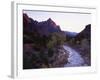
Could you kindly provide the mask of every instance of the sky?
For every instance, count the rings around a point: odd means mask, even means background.
[[[67,12],[66,13],[56,12],[52,12],[40,11],[36,11],[24,10],[23,13],[25,13],[30,17],[35,20],[39,21],[39,22],[48,20],[50,18],[58,25],[60,26],[61,30],[65,31],[76,32],[77,32],[77,33],[82,31],[85,27],[87,24],[91,24],[91,14],[77,13],[73,13],[69,12],[71,13]]]

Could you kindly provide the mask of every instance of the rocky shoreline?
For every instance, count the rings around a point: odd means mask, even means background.
[[[90,66],[91,64],[91,57],[90,54],[91,56],[90,51],[90,46],[87,45],[87,47],[83,47],[79,45],[75,45],[67,44],[69,46],[73,49],[77,51],[81,56],[84,60],[85,65],[83,66]]]

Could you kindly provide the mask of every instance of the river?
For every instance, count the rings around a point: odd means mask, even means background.
[[[87,64],[86,65],[84,60],[79,53],[80,52],[78,52],[74,49],[66,45],[62,46],[65,47],[63,48],[69,52],[69,58],[68,59],[69,63],[65,64],[64,67],[73,67],[82,66],[86,66]]]

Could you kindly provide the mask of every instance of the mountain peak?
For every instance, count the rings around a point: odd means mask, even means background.
[[[53,27],[57,27],[56,23],[50,18],[46,21],[50,24],[49,25],[55,26]]]
[[[80,32],[77,36],[77,40],[78,38],[79,40],[84,38],[89,39],[91,38],[91,24],[87,24],[89,25],[86,25],[84,30]]]
[[[50,17],[47,21],[53,21]]]
[[[87,24],[89,25],[86,25],[85,29],[90,30],[91,24]]]
[[[34,30],[35,31],[42,36],[42,35],[46,35],[47,36],[52,33],[55,32],[60,32],[61,31],[60,26],[56,25],[56,23],[50,18],[48,18],[48,20],[40,22],[37,21],[31,18],[26,14],[23,14],[23,24],[25,28],[23,29],[28,32],[29,30],[29,32],[33,32],[34,34]]]
[[[30,23],[31,21],[28,16],[28,15],[24,13],[23,16],[24,22],[25,20],[27,24],[27,22]]]
[[[55,22],[50,18],[46,21],[53,24],[55,24]]]

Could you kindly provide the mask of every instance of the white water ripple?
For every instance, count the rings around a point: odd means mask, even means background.
[[[86,65],[84,61],[84,60],[79,53],[72,48],[66,45],[62,46],[65,47],[63,48],[69,52],[69,58],[68,59],[69,63],[65,64],[64,67],[71,67],[78,66],[82,66]]]

